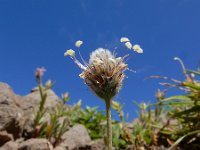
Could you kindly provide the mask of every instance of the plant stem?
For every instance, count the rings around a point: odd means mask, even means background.
[[[111,117],[110,102],[110,100],[105,100],[106,105],[106,109],[107,121],[107,142],[108,150],[112,150],[112,130]]]

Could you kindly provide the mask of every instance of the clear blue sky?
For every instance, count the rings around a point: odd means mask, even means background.
[[[70,92],[71,96],[71,105],[81,99],[83,100],[83,105],[96,106],[100,106],[100,109],[104,109],[104,103],[91,93],[88,88],[79,77],[80,70],[70,59],[62,57],[65,50],[70,48],[74,48],[74,41],[81,39],[84,43],[80,50],[85,60],[87,60],[90,52],[99,47],[107,48],[112,50],[116,48],[119,55],[131,54],[128,61],[129,68],[136,70],[136,73],[126,72],[128,78],[125,80],[123,88],[115,99],[125,104],[125,111],[130,113],[130,119],[135,116],[135,107],[131,101],[135,100],[138,102],[154,100],[154,94],[157,88],[162,88],[156,79],[148,80],[143,79],[151,75],[165,75],[182,79],[180,64],[172,59],[176,56],[180,57],[188,68],[196,68],[200,58],[200,0],[194,0],[100,0],[102,1],[93,0],[0,0],[0,77],[0,81],[6,82],[11,85],[16,93],[21,95],[25,95],[36,85],[34,77],[34,71],[36,67],[44,66],[47,70],[44,80],[51,79],[56,81],[54,88],[55,92],[60,95],[66,91]],[[118,40],[123,36],[127,36],[135,43],[139,43],[144,50],[144,54],[140,55],[135,53],[130,53]]]

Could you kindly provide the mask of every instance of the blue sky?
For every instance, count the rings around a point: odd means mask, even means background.
[[[130,119],[135,117],[135,107],[132,101],[143,102],[154,101],[154,94],[157,88],[164,89],[158,83],[157,79],[145,80],[143,79],[152,75],[163,75],[182,79],[181,68],[178,62],[172,60],[176,56],[180,57],[188,68],[195,69],[200,61],[200,0],[194,0],[102,0],[100,1],[90,0],[0,0],[0,67],[1,71],[0,76],[0,81],[6,82],[11,85],[16,93],[21,95],[25,95],[36,85],[34,77],[34,71],[36,67],[44,66],[47,70],[44,80],[51,79],[57,82],[54,87],[56,94],[60,95],[66,91],[70,92],[72,104],[82,98],[84,106],[98,106],[104,110],[104,103],[91,93],[88,88],[79,77],[80,69],[75,65],[71,59],[63,57],[63,53],[70,48],[74,48],[74,41],[81,39],[84,43],[80,50],[84,59],[88,61],[90,52],[100,47],[116,50],[120,57],[128,53],[130,54],[128,62],[130,68],[136,70],[136,73],[126,72],[128,78],[126,78],[122,89],[115,99],[125,104],[124,110],[130,114]],[[140,44],[144,50],[144,54],[140,55],[128,50],[118,40],[124,36],[130,38],[132,42]]]

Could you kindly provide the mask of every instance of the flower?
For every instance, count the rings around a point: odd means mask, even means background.
[[[45,83],[45,87],[48,89],[49,89],[53,86],[53,82],[50,80],[49,80]]]
[[[137,44],[133,46],[133,50],[137,52],[138,53],[143,53],[143,49],[140,47],[141,46]]]
[[[130,42],[130,40],[126,37],[122,37],[120,40],[120,42],[124,43],[125,42]]]
[[[64,56],[69,56],[74,57],[75,55],[75,51],[71,49],[67,50],[64,54]]]
[[[120,111],[120,109],[121,107],[119,102],[112,100],[111,105],[114,110],[119,111]]]
[[[65,103],[69,100],[69,96],[70,97],[68,92],[64,92],[66,93],[62,94],[62,98],[64,103]]]
[[[121,88],[125,75],[124,72],[128,67],[128,65],[123,62],[123,58],[120,57],[116,58],[114,54],[112,54],[109,50],[101,48],[99,48],[92,52],[90,56],[89,63],[80,75],[80,77],[84,79],[84,81],[96,95],[105,100],[110,100],[118,93]]]
[[[83,43],[83,41],[79,40],[75,42],[75,46],[79,48]]]
[[[44,74],[46,71],[47,70],[43,67],[39,68],[36,68],[35,74],[36,78],[41,78]]]
[[[159,101],[165,98],[166,92],[167,91],[162,91],[159,89],[158,89],[155,94],[155,96]]]
[[[130,42],[126,42],[125,45],[128,49],[132,49],[132,44]]]

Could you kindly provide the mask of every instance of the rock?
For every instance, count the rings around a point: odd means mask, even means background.
[[[62,136],[63,142],[59,145],[62,147],[66,148],[68,150],[77,150],[81,147],[83,147],[87,145],[87,144],[91,142],[91,140],[86,128],[82,125],[76,125],[74,126]]]
[[[18,145],[20,145],[16,142],[11,141],[9,142],[8,142],[1,147],[0,150],[18,150]]]
[[[106,150],[106,146],[103,139],[101,139],[94,141],[90,142],[90,144],[84,147],[79,148],[79,150]]]
[[[0,83],[0,104],[4,104],[9,105],[11,104],[20,105],[18,101],[18,96],[15,95],[13,91],[10,87],[10,86],[5,83],[1,82]]]
[[[0,146],[4,145],[6,142],[13,140],[13,138],[12,134],[8,134],[7,131],[0,131]]]
[[[23,112],[17,107],[13,105],[0,105],[0,130],[4,131],[5,130],[9,133],[13,134],[14,139],[16,139],[20,137],[23,129],[24,118],[23,117]]]
[[[1,82],[0,83],[0,131],[7,131],[7,133],[11,133],[13,135],[14,139],[16,139],[20,137],[23,129],[24,121],[24,117],[23,119],[24,114],[20,107],[19,108],[20,102],[17,96],[16,96],[8,85]]]
[[[41,99],[39,91],[35,91],[23,97],[22,98],[23,103],[22,103],[21,107],[24,112],[26,115],[25,119],[26,121],[25,125],[24,126],[24,136],[30,138],[30,135],[32,135],[32,131],[33,131],[32,127],[37,111],[39,108],[40,103]],[[49,111],[54,111],[56,107],[57,106],[59,105],[61,101],[59,99],[57,95],[50,89],[46,91],[47,95],[47,97],[46,102],[44,107]],[[44,117],[46,121],[49,120],[49,116],[47,112]]]
[[[61,146],[58,146],[53,149],[55,150],[67,150],[65,148]]]
[[[19,146],[18,150],[53,150],[53,147],[50,142],[46,139],[29,139],[29,140],[22,142]]]
[[[32,110],[38,109],[38,107],[40,103],[41,99],[39,91],[35,91],[23,97],[23,101],[22,108],[24,111],[29,112],[31,111],[32,114],[33,111]],[[46,91],[47,95],[46,103],[45,104],[45,108],[47,108],[49,110],[54,110],[56,105],[57,106],[60,102],[60,101],[58,97],[53,91],[53,90],[50,89]]]

